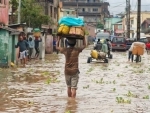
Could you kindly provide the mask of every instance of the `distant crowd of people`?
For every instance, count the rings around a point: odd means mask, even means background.
[[[31,37],[28,38],[25,33],[20,33],[18,37],[19,40],[16,46],[14,47],[19,48],[19,52],[18,57],[21,61],[21,64],[23,64],[24,68],[27,63],[28,60],[29,62],[32,58],[34,48],[35,50],[35,54],[33,58],[36,58],[36,60],[39,56],[40,51],[39,48],[39,42],[40,42],[43,40],[39,37],[33,37],[36,39],[34,39]]]

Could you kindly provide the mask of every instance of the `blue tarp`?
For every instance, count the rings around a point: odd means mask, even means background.
[[[69,26],[84,26],[84,22],[83,19],[79,18],[71,17],[62,17],[59,21],[59,25],[63,24]]]

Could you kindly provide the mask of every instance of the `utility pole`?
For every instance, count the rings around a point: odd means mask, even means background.
[[[18,24],[20,24],[21,20],[20,14],[21,16],[20,12],[21,14],[21,0],[19,0],[18,13]]]
[[[76,0],[77,2],[77,4],[76,15],[78,18],[78,7],[79,9],[78,4],[78,0]]]
[[[130,0],[126,0],[126,14],[127,22],[126,20],[127,24],[126,22],[127,26],[127,38],[130,38]]]
[[[97,14],[95,19],[96,21],[96,33],[97,31]]]
[[[140,39],[140,31],[141,17],[141,0],[138,0],[138,4],[137,13],[137,41],[141,40]]]

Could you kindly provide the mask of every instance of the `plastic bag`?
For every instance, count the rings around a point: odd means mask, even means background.
[[[69,27],[74,26],[84,26],[84,21],[80,18],[68,17],[64,17],[59,20],[59,25],[63,24],[69,26]]]

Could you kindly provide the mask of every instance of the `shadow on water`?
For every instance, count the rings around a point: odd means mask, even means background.
[[[6,109],[6,105],[8,108],[7,104],[10,103],[11,99],[7,96],[9,96],[14,92],[11,90],[9,90],[7,83],[9,81],[8,77],[12,75],[13,74],[9,73],[10,72],[6,69],[5,71],[5,69],[1,69],[0,74],[0,98],[1,96],[0,101],[0,111],[4,111]]]
[[[64,113],[76,113],[77,112],[78,104],[77,100],[75,99],[68,98],[67,101],[65,111]]]

